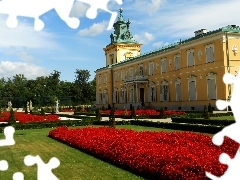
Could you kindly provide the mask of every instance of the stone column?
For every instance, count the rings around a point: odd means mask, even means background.
[[[138,103],[138,95],[137,82],[136,83],[136,101],[134,102]]]

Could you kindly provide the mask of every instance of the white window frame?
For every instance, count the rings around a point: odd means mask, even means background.
[[[206,79],[207,83],[206,81],[207,87],[207,99],[210,100],[216,100],[217,98],[217,88],[216,77],[216,73],[211,72],[207,74],[206,77]],[[213,90],[210,90],[211,94],[214,92],[214,96],[216,97],[209,97],[210,93],[209,92],[209,85],[208,80],[214,80],[215,89],[215,93]]]
[[[193,101],[197,100],[197,91],[196,80],[196,76],[192,75],[191,75],[187,78],[188,80],[188,95],[189,99],[188,97],[189,101]],[[194,82],[195,88],[195,99],[191,99],[190,88],[190,82]]]
[[[156,102],[156,87],[155,83],[152,82],[152,84],[151,82],[148,88],[148,101],[151,102]]]
[[[149,62],[149,75],[154,75],[154,62]]]
[[[124,87],[122,88],[121,89],[121,97],[120,100],[121,98],[121,103],[127,103],[126,98],[126,88]]]
[[[164,80],[161,82],[160,89],[160,101],[165,102],[169,102],[170,100],[169,96],[170,94],[168,81]],[[165,87],[167,90],[167,92],[166,92]],[[166,95],[165,95],[165,91],[166,93]],[[165,96],[166,96],[166,98],[165,100]]]
[[[167,62],[166,58],[161,58],[161,73],[163,73],[167,72]]]
[[[187,50],[187,65],[188,67],[192,67],[195,66],[195,62],[194,49],[189,49],[191,50]],[[193,60],[192,65],[188,62],[191,61],[189,59],[189,55],[190,53],[194,55],[193,56],[192,62]]]
[[[143,64],[140,64],[138,67],[140,77],[141,75],[142,77],[144,73],[144,69]]]
[[[118,75],[116,71],[114,73],[114,82],[118,81],[117,80],[117,75]]]
[[[119,101],[119,99],[118,95],[119,97],[118,90],[116,87],[113,92],[113,103],[119,103],[118,99]]]
[[[102,94],[101,89],[98,93],[98,104],[101,104],[102,102]]]
[[[209,44],[205,46],[206,62],[207,63],[215,62],[214,61],[215,57],[214,56],[214,44]],[[209,57],[207,53],[209,53],[207,51],[208,49],[212,49],[213,57],[213,59],[208,59]]]
[[[101,75],[98,75],[98,85],[102,84],[101,83]]]
[[[105,72],[104,77],[104,84],[108,83],[107,82],[107,74]]]
[[[178,54],[174,56],[174,60],[175,70],[179,70],[181,68],[180,64],[181,65],[180,59],[180,55]],[[178,60],[178,61],[177,62],[177,60]]]
[[[103,104],[108,104],[108,91],[106,90],[104,90],[103,95],[104,95],[103,98]]]
[[[133,77],[134,72],[133,71],[133,67],[130,67],[129,70],[129,77]]]
[[[129,99],[130,103],[133,103],[134,101],[134,86],[133,85],[129,87],[131,88],[128,90],[130,90],[129,93]]]
[[[124,69],[122,70],[121,71],[121,77],[123,81],[125,78],[125,73]]]
[[[181,80],[180,78],[177,78],[175,82],[176,98],[176,101],[182,101],[182,93]],[[180,88],[180,92],[177,91],[177,86],[178,84]]]

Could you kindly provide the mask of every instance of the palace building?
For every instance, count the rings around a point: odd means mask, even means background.
[[[215,110],[217,110],[215,103],[217,99],[228,100],[231,95],[232,85],[227,85],[223,83],[223,75],[228,72],[234,74],[239,70],[240,62],[240,55],[237,48],[240,47],[240,27],[235,25],[231,25],[208,32],[206,29],[197,30],[194,37],[188,39],[142,54],[140,50],[142,44],[134,40],[130,30],[130,20],[125,21],[123,17],[123,10],[120,8],[120,14],[117,21],[113,25],[114,31],[110,36],[111,42],[104,48],[106,59],[106,66],[96,70],[96,106],[100,108],[104,107],[106,108],[110,105],[116,107],[117,109],[130,108],[130,105],[136,107],[145,107],[157,109],[161,107],[166,109],[183,110],[203,110],[204,106],[210,103]]]

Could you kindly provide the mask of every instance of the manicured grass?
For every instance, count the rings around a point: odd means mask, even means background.
[[[53,169],[53,173],[61,180],[65,179],[78,180],[91,180],[95,179],[110,180],[139,180],[143,178],[137,176],[129,172],[102,161],[86,154],[78,150],[56,141],[52,139],[47,137],[48,132],[52,129],[36,129],[32,130],[17,130],[15,133],[14,138],[16,142],[15,146],[1,147],[1,156],[0,160],[4,159],[8,161],[9,165],[9,169],[6,171],[0,171],[0,180],[7,180],[12,179],[13,173],[18,172],[22,172],[26,179],[37,179],[37,166],[25,166],[23,161],[25,156],[30,155],[34,156],[39,155],[43,160],[46,164],[53,156],[59,159],[61,164],[57,169]],[[121,128],[132,129],[138,131],[148,130],[149,131],[166,131],[170,132],[176,130],[171,130],[156,128],[138,126],[126,125],[118,126],[116,127]],[[0,139],[3,139],[4,137],[3,133],[0,134]]]
[[[210,120],[235,120],[234,116],[221,116],[219,117],[210,117]],[[204,119],[202,118],[195,118],[198,119]]]
[[[222,116],[220,117],[213,117],[209,118],[212,119],[215,120],[213,119],[220,120],[234,120],[235,122],[235,120],[234,116]]]

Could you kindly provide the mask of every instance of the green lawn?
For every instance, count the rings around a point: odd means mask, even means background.
[[[55,157],[59,159],[61,163],[59,167],[53,170],[53,173],[61,180],[67,179],[72,180],[96,180],[94,179],[103,180],[138,180],[143,179],[129,172],[116,167],[79,151],[64,144],[58,142],[52,139],[47,137],[48,132],[52,129],[36,129],[32,130],[16,130],[14,138],[16,142],[15,146],[1,147],[1,156],[0,160],[4,159],[8,161],[9,165],[9,169],[6,171],[0,171],[0,180],[7,180],[12,179],[13,173],[18,172],[22,172],[24,175],[26,180],[32,180],[37,179],[37,167],[36,165],[29,167],[25,166],[23,160],[26,155],[32,155],[34,156],[39,155],[43,160],[46,164],[50,159],[50,158]],[[133,129],[139,131],[145,130],[154,131],[174,131],[165,129],[136,126],[124,125],[122,126],[117,126],[117,128],[126,128]],[[3,139],[4,135],[0,132],[0,139]]]
[[[235,120],[234,116],[221,116],[219,117],[210,117],[210,120]],[[202,118],[195,118],[198,119],[204,119]]]

